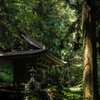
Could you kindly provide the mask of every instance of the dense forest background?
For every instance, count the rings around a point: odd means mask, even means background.
[[[22,49],[29,49],[25,47],[27,45],[22,43],[24,42],[20,39],[20,31],[22,30],[26,31],[29,35],[29,36],[33,37],[43,44],[52,54],[63,60],[68,62],[66,66],[56,67],[58,68],[52,68],[51,72],[52,78],[53,81],[58,82],[60,78],[61,80],[62,87],[68,87],[72,89],[74,89],[71,87],[75,87],[79,89],[83,89],[83,44],[82,23],[82,4],[85,4],[80,0],[30,0],[2,0],[0,2],[0,51],[3,52],[10,51],[14,49],[13,44],[17,38],[18,39],[19,39],[21,44],[24,46],[20,47],[17,48],[24,50]],[[100,11],[98,4],[100,3],[98,0],[96,0],[95,11],[93,10],[95,14],[96,34],[96,43],[97,53],[98,73],[98,85],[100,88],[99,80],[100,82],[100,71],[99,73],[100,67],[100,25],[99,21]],[[13,80],[13,66],[8,65],[1,62],[0,65],[0,83],[8,83],[12,84]]]

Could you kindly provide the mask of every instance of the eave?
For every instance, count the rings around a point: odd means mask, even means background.
[[[2,61],[9,64],[8,62],[14,61],[13,60],[14,58],[19,59],[19,58],[22,59],[20,58],[24,59],[24,57],[27,57],[27,59],[30,58],[35,58],[35,57],[40,55],[39,59],[40,58],[42,58],[46,60],[52,64],[52,67],[64,66],[64,65],[68,63],[64,61],[63,61],[56,57],[52,55],[47,51],[49,50],[40,49],[34,50],[30,49],[32,50],[23,51],[19,51],[5,52],[0,53],[0,59],[1,63]]]

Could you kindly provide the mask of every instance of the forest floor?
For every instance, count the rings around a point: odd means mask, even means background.
[[[21,93],[21,92],[17,90],[13,90],[13,86],[11,85],[7,85],[9,84],[4,85],[0,84],[0,100],[22,100],[24,95],[24,94]]]
[[[30,92],[29,96],[29,100],[73,100],[71,99],[76,100],[82,100],[82,96],[83,92],[80,90],[76,90],[79,89],[79,86],[71,88],[67,89],[69,88],[66,88],[62,89],[56,87],[58,86],[52,86],[52,87],[39,90],[35,89],[31,91]],[[19,90],[13,90],[13,86],[11,85],[0,85],[0,99],[3,100],[23,100],[23,99],[25,95],[24,93],[23,93]]]

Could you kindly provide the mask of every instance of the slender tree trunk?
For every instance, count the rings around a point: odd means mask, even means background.
[[[95,27],[95,20],[94,15],[91,11],[90,13],[90,8],[92,8],[94,6],[95,2],[94,0],[84,0],[84,2],[82,8],[82,18],[83,34],[83,50],[84,48],[83,60],[84,64],[83,65],[83,88],[84,86],[83,96],[84,100],[94,100],[95,97],[96,99],[97,100],[98,89],[97,84],[97,62],[96,58],[97,60],[96,55],[96,43],[95,36],[96,38]]]

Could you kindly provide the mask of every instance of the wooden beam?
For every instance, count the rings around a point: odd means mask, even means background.
[[[39,71],[44,71],[48,73],[49,73],[47,69],[39,68],[36,69]]]
[[[38,76],[37,72],[38,74],[37,66],[36,64],[36,72],[37,70],[36,75],[36,82],[37,80],[37,74]]]
[[[50,68],[49,65],[46,65],[42,63],[38,63],[36,64],[41,66]]]
[[[46,62],[51,63],[51,61],[49,61],[46,59],[42,57],[39,58]]]
[[[8,59],[0,59],[0,63],[1,62],[8,64],[13,65],[12,62],[12,60]]]

